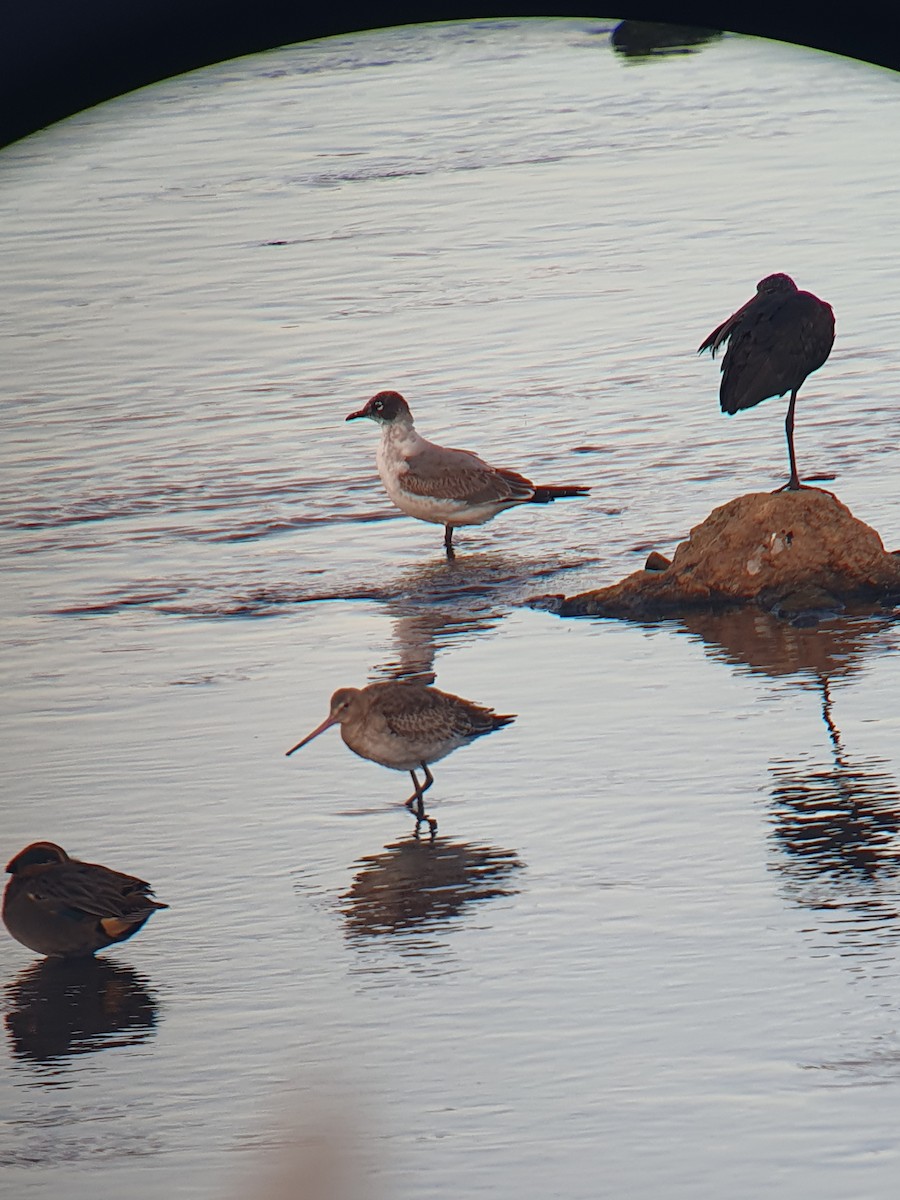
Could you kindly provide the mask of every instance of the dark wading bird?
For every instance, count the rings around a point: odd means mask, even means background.
[[[834,340],[835,326],[833,310],[828,304],[809,292],[798,290],[792,279],[784,274],[773,274],[758,282],[756,295],[714,330],[699,347],[698,354],[708,349],[713,357],[723,342],[728,342],[721,369],[720,401],[722,410],[729,414],[752,407],[768,398],[791,393],[785,424],[790,466],[790,479],[781,489],[795,490],[801,487],[796,465],[793,437],[795,407],[798,391],[808,375],[822,366],[829,356]]]
[[[354,753],[391,769],[410,772],[415,793],[404,802],[416,818],[416,832],[422,823],[427,823],[434,835],[438,822],[425,814],[423,795],[434,781],[429,766],[454,750],[513,721],[515,715],[498,715],[491,709],[430,686],[414,682],[390,680],[371,684],[362,689],[340,688],[331,697],[329,716],[315,730],[285,753],[291,755],[334,724],[340,724],[342,740]],[[416,768],[425,772],[422,784],[417,778]]]
[[[456,526],[482,524],[508,508],[525,504],[545,504],[559,498],[585,496],[591,489],[581,486],[538,486],[520,474],[504,468],[495,468],[471,452],[443,447],[422,438],[414,428],[413,418],[406,400],[396,391],[382,391],[371,398],[361,410],[348,415],[346,421],[367,417],[381,426],[382,434],[376,456],[378,470],[386,491],[396,506],[411,517],[445,526],[444,544],[448,558],[453,558],[452,533]]]
[[[84,958],[114,943],[126,940],[139,931],[155,910],[169,907],[152,898],[152,888],[146,882],[100,865],[71,859],[61,847],[49,842],[36,842],[23,849],[11,860],[6,869],[11,876],[4,895],[2,918],[11,935],[25,946],[48,957]]]

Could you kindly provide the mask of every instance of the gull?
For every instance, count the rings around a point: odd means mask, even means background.
[[[347,416],[347,421],[366,417],[381,425],[382,433],[376,456],[380,477],[391,500],[407,515],[446,527],[444,543],[448,559],[454,557],[452,542],[453,529],[458,526],[483,524],[505,509],[525,504],[545,504],[559,498],[585,496],[591,489],[581,486],[535,485],[529,479],[511,470],[491,466],[472,452],[442,447],[423,438],[415,429],[412,414],[404,397],[395,391],[380,391],[362,409]]]

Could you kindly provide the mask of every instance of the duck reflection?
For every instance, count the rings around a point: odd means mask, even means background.
[[[524,866],[514,851],[487,846],[451,841],[439,837],[432,840],[409,838],[387,845],[382,852],[363,858],[349,890],[342,898],[347,938],[353,940],[433,933],[477,902],[518,893],[514,875]]]
[[[36,1064],[52,1064],[73,1055],[92,1052],[114,1046],[134,1045],[148,1040],[155,1030],[158,1018],[158,1005],[148,981],[128,966],[108,959],[94,958],[68,960],[47,958],[32,964],[6,985],[5,1022],[13,1058]]]

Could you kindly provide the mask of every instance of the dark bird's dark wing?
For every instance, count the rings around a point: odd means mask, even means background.
[[[799,388],[807,376],[827,359],[834,339],[834,321],[830,307],[809,293],[795,292],[758,295],[714,331],[700,347],[713,352],[727,340],[728,346],[722,364],[720,399],[722,410],[729,413],[752,407],[764,400]]]
[[[698,348],[698,354],[708,350],[713,359],[721,345],[729,339],[735,331],[741,319],[747,311],[756,301],[758,297],[754,297],[713,330]]]

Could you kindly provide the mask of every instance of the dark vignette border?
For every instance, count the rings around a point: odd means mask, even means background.
[[[821,49],[900,71],[900,7],[864,3],[852,9],[785,2],[776,11],[724,3],[629,3],[627,9],[576,0],[482,0],[478,2],[371,0],[365,6],[353,0],[333,0],[325,4],[307,0],[39,0],[12,0],[0,22],[0,147],[72,114],[126,92],[199,67],[286,44],[360,30],[428,21],[497,17],[562,16],[665,21],[730,30]]]

